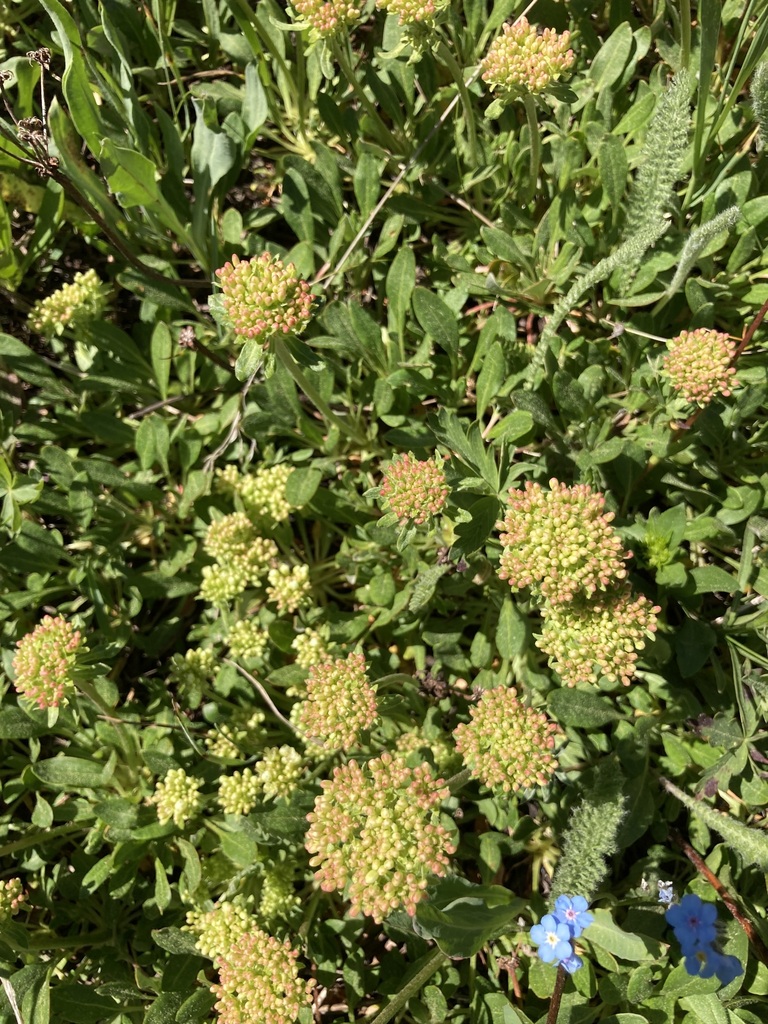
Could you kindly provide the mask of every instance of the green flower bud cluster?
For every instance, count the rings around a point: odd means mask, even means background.
[[[156,805],[159,823],[164,824],[171,820],[179,827],[183,827],[197,815],[202,806],[202,799],[198,791],[202,783],[201,779],[188,775],[184,769],[171,769],[162,781],[157,783],[154,793],[148,800]]]
[[[99,317],[105,308],[107,297],[106,290],[93,268],[83,272],[76,273],[72,283],[65,285],[47,297],[35,303],[29,314],[28,321],[31,330],[47,338],[62,334],[65,328],[69,327],[75,329]]]
[[[263,711],[239,708],[232,713],[229,721],[208,732],[205,739],[205,745],[213,756],[229,759],[239,759],[245,754],[253,753],[261,746],[265,735],[263,725],[266,716]]]
[[[413,24],[428,21],[433,18],[438,8],[434,0],[377,0],[377,8],[386,10],[391,14],[397,15],[401,25]]]
[[[21,879],[17,877],[13,877],[4,881],[0,881],[0,923],[8,921],[11,917],[16,915],[24,902],[27,900],[27,895],[24,891]]]
[[[456,753],[454,748],[445,736],[439,735],[429,738],[420,729],[414,729],[401,734],[397,739],[395,746],[396,750],[406,756],[412,755],[425,751],[429,751],[435,763],[441,770],[455,758]]]
[[[706,406],[718,395],[728,397],[739,383],[735,377],[736,369],[731,364],[736,354],[736,343],[723,333],[701,328],[691,331],[683,331],[667,343],[669,351],[664,361],[663,373],[686,402]]]
[[[190,648],[182,655],[177,653],[172,656],[170,667],[169,682],[179,691],[187,694],[202,690],[215,674],[218,668],[218,661],[216,655],[212,649]]]
[[[302,1008],[309,1005],[314,981],[301,981],[297,962],[298,954],[287,939],[281,942],[257,928],[252,928],[248,933],[238,938],[224,956],[218,958],[220,983],[211,987],[217,998],[215,1006],[218,1016],[218,1024],[294,1024]]]
[[[306,699],[300,704],[294,717],[299,731],[310,740],[328,750],[351,750],[358,742],[362,731],[371,727],[377,718],[376,694],[367,676],[364,655],[352,653],[345,658],[328,661],[311,667],[306,686]]]
[[[223,958],[237,941],[256,926],[256,919],[246,905],[242,897],[236,897],[231,901],[224,900],[218,903],[210,910],[193,909],[187,912],[184,930],[192,932],[196,937],[196,946],[204,956],[216,959]]]
[[[272,466],[262,466],[253,473],[241,474],[233,464],[217,471],[218,489],[239,497],[248,515],[254,519],[264,519],[274,522],[281,522],[287,519],[294,507],[286,499],[286,486],[288,479],[294,471],[294,467],[286,463],[280,463]]]
[[[325,37],[360,20],[364,4],[361,0],[292,0],[292,5],[302,22],[310,28],[317,37]]]
[[[74,677],[78,653],[88,652],[81,633],[62,617],[46,615],[34,629],[18,641],[17,650],[12,663],[15,678],[14,685],[17,692],[25,698],[36,703],[39,709],[54,708],[67,703],[68,698],[76,691]]]
[[[643,595],[634,595],[628,585],[615,588],[595,599],[576,598],[570,605],[547,605],[543,610],[544,622],[541,635],[535,645],[549,655],[551,664],[566,685],[572,687],[582,683],[597,683],[601,676],[611,681],[630,685],[639,651],[644,648],[646,640],[657,628],[656,617],[660,610]]]
[[[269,645],[269,634],[259,623],[256,619],[244,619],[234,623],[228,634],[227,640],[231,655],[235,658],[262,658]]]
[[[322,781],[323,793],[316,799],[314,809],[307,817],[311,824],[304,842],[311,857],[310,864],[317,869],[315,876],[323,891],[346,891],[351,904],[350,914],[362,912],[380,923],[394,910],[403,907],[412,916],[425,894],[430,874],[445,875],[455,847],[447,830],[439,822],[441,804],[449,795],[442,779],[435,779],[429,766],[409,767],[402,756],[384,753],[361,768],[355,760],[334,769],[332,779]]]
[[[301,333],[310,317],[312,300],[307,283],[296,276],[296,267],[291,263],[284,265],[280,259],[266,252],[251,260],[242,260],[236,255],[216,272],[222,290],[223,306],[228,324],[241,341],[256,339],[265,344],[276,334]]]
[[[403,526],[411,520],[417,525],[421,525],[444,508],[450,491],[448,487],[442,462],[433,460],[419,461],[410,453],[396,455],[384,470],[379,494],[386,507],[396,515]]]
[[[546,785],[558,765],[553,752],[557,743],[565,737],[560,728],[548,720],[545,714],[525,706],[518,696],[515,688],[499,687],[484,691],[478,704],[470,709],[471,723],[458,725],[453,734],[457,747],[472,775],[490,788],[504,792],[516,792]]]
[[[277,747],[266,748],[262,754],[262,758],[254,767],[254,771],[263,789],[264,796],[268,799],[277,798],[288,800],[296,788],[303,773],[304,760],[301,754],[288,744]]]
[[[559,35],[552,29],[544,29],[540,35],[535,26],[529,24],[525,17],[521,17],[513,24],[504,24],[502,34],[493,41],[482,63],[482,78],[490,87],[509,94],[541,93],[574,63],[574,54],[570,47],[570,33],[566,31]]]
[[[296,662],[301,668],[308,669],[328,660],[328,653],[326,645],[328,639],[323,630],[318,631],[308,627],[303,632],[296,635],[291,645],[292,649],[296,651]]]
[[[277,557],[278,549],[274,541],[260,536],[251,520],[243,513],[235,512],[211,523],[205,537],[204,548],[218,563],[214,566],[204,567],[200,598],[217,604],[232,600],[250,584],[258,584],[268,572],[271,563]]]
[[[282,563],[268,571],[267,597],[277,605],[278,613],[293,613],[311,603],[312,591],[309,575],[309,567],[305,564],[291,567],[288,563]]]
[[[218,802],[226,814],[239,815],[246,815],[256,806],[263,788],[262,780],[256,776],[251,768],[246,767],[242,772],[236,770],[231,776],[223,776],[219,778]]]
[[[301,901],[294,891],[294,872],[291,865],[283,863],[278,863],[267,870],[264,875],[259,904],[259,916],[266,922],[271,922],[278,918],[286,919],[294,909],[301,905]]]
[[[569,602],[578,593],[592,594],[607,587],[628,574],[622,561],[632,553],[624,553],[621,540],[610,525],[614,513],[604,512],[605,497],[582,484],[569,487],[551,478],[549,492],[538,484],[527,481],[523,490],[511,488],[508,498],[509,507],[504,520],[496,528],[505,530],[500,539],[503,549],[500,561],[499,577],[507,580],[513,589],[529,588],[552,603]]]

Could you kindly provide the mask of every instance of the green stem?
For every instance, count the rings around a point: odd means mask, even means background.
[[[448,779],[446,784],[452,793],[458,792],[469,780],[471,776],[470,769],[467,768]]]
[[[435,949],[420,971],[411,979],[373,1020],[370,1024],[387,1024],[423,986],[448,957],[439,949]]]
[[[342,419],[333,412],[314,386],[308,379],[289,350],[284,339],[278,337],[273,340],[272,346],[276,357],[284,367],[304,394],[310,399],[326,421],[327,425],[334,425],[345,436],[359,444],[364,444],[365,440],[349,423]]]
[[[392,152],[397,152],[400,148],[396,139],[383,122],[376,108],[369,98],[358,80],[348,56],[332,35],[329,40],[332,52],[354,93],[357,97],[361,105],[369,116],[378,127],[385,138]]]
[[[139,766],[137,759],[137,751],[131,734],[127,732],[123,724],[115,713],[115,709],[106,704],[100,696],[94,686],[82,679],[77,678],[76,683],[77,687],[91,702],[101,714],[107,720],[113,725],[121,747],[124,753],[127,765],[134,774]]]
[[[471,161],[475,170],[478,165],[477,139],[475,123],[471,100],[465,84],[463,72],[447,45],[442,40],[438,44],[438,54],[452,75],[461,99],[464,108]]]
[[[691,49],[691,9],[690,0],[680,0],[680,19],[681,41],[681,54],[680,58],[681,68],[689,69]]]
[[[0,858],[47,841],[79,831],[84,831],[88,828],[86,821],[77,823],[71,823],[43,830],[34,834],[29,834],[0,846]]]
[[[535,194],[541,157],[541,140],[535,102],[532,93],[526,92],[523,97],[530,138],[530,180],[526,189],[521,197],[521,201],[525,203],[529,202]]]

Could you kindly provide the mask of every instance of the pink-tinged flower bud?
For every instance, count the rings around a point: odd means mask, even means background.
[[[19,641],[13,663],[16,690],[24,697],[35,702],[40,709],[59,707],[75,692],[74,673],[78,654],[88,652],[80,632],[60,616],[53,617],[46,615],[33,631]]]
[[[446,482],[444,469],[440,461],[418,461],[412,453],[396,455],[384,471],[379,493],[388,508],[397,515],[402,525],[412,520],[416,525],[422,524],[442,510],[446,503],[450,490]]]
[[[282,261],[268,253],[250,260],[242,260],[236,255],[221,268],[216,271],[222,291],[224,309],[228,324],[240,340],[257,339],[266,345],[274,334],[285,331],[285,317],[292,317],[295,323],[294,332],[299,333],[310,319],[312,299],[308,283],[296,277],[294,264],[284,265]]]
[[[310,864],[318,869],[315,876],[323,891],[345,891],[351,903],[350,914],[366,913],[379,923],[394,910],[403,907],[410,916],[424,897],[430,875],[444,876],[455,848],[449,833],[440,823],[440,806],[449,794],[443,779],[435,779],[427,763],[411,769],[403,757],[385,753],[362,768],[353,760],[334,770],[332,779],[322,782],[323,794],[316,799],[314,810],[307,817],[311,824],[304,841],[311,856]]]
[[[53,337],[61,334],[67,327],[75,329],[101,316],[107,302],[107,290],[93,269],[75,274],[72,283],[64,285],[47,297],[35,303],[29,315],[29,326],[35,332],[46,337]]]
[[[664,358],[663,373],[686,402],[706,407],[718,394],[728,398],[739,382],[735,377],[736,370],[731,364],[736,352],[736,343],[725,334],[712,330],[702,328],[691,331],[683,331],[668,342],[669,354]]]
[[[0,923],[4,922],[16,915],[23,904],[27,899],[27,895],[24,891],[21,879],[17,877],[14,877],[0,882]]]
[[[310,995],[314,981],[301,981],[297,962],[298,954],[287,939],[281,942],[256,927],[249,932],[240,936],[223,956],[218,959],[220,983],[210,989],[217,997],[218,1024],[294,1024],[302,1008],[310,1003]]]
[[[377,8],[386,10],[391,14],[397,15],[400,25],[406,25],[427,22],[433,18],[438,9],[438,5],[432,0],[377,0]]]
[[[627,575],[623,562],[632,553],[623,551],[621,539],[610,525],[614,513],[604,511],[605,498],[586,485],[567,486],[552,478],[549,492],[529,480],[523,490],[511,489],[508,498],[509,507],[504,521],[496,526],[504,531],[499,538],[503,547],[498,575],[514,589],[529,588],[552,603],[569,602],[580,592],[589,595],[606,588]]]
[[[470,709],[471,723],[459,725],[453,733],[457,748],[473,776],[490,788],[508,792],[545,786],[557,767],[557,761],[553,751],[564,735],[558,726],[548,720],[545,714],[525,706],[518,697],[516,688],[499,687],[484,691],[479,703]]]
[[[574,63],[574,53],[569,47],[571,34],[567,31],[559,35],[552,29],[546,28],[539,35],[535,26],[530,25],[524,16],[512,24],[504,24],[502,34],[493,41],[482,63],[482,79],[493,89],[510,94],[526,92],[539,93],[543,91]]]
[[[535,644],[549,656],[551,666],[566,685],[572,687],[582,683],[596,683],[602,678],[628,686],[633,676],[638,654],[657,627],[657,618],[660,608],[652,605],[645,596],[633,594],[629,586],[624,584],[592,599],[580,597],[569,604],[545,605],[542,610],[544,621],[541,635]]]
[[[375,692],[367,676],[364,655],[352,653],[348,657],[313,665],[309,670],[306,699],[300,706],[296,714],[296,724],[302,734],[315,743],[320,744],[327,750],[351,750],[358,742],[362,731],[370,728],[378,716]]]

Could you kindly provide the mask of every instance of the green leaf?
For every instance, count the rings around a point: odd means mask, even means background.
[[[154,163],[137,151],[116,144],[109,139],[104,139],[101,144],[101,148],[99,156],[101,167],[110,189],[124,208],[139,206],[150,207],[162,199],[156,179],[157,169]]]
[[[592,61],[588,73],[589,78],[594,82],[595,93],[598,93],[611,86],[620,78],[629,59],[633,45],[633,35],[631,27],[628,22],[623,22],[608,38]]]
[[[63,788],[99,788],[109,784],[114,774],[114,762],[109,762],[104,765],[82,758],[65,755],[33,763],[31,767],[32,772],[37,779],[49,786]]]
[[[458,353],[459,333],[455,315],[440,297],[430,290],[419,286],[414,289],[412,298],[414,313],[422,329],[450,355],[452,364],[456,361]]]
[[[179,955],[184,954],[199,954],[194,937],[189,933],[174,927],[153,930],[151,933],[153,942],[162,949],[170,953]]]
[[[476,415],[479,420],[487,409],[498,396],[502,385],[506,378],[506,362],[502,347],[499,343],[491,345],[483,360],[481,369],[476,382]]]
[[[432,938],[446,955],[455,958],[467,958],[472,956],[491,940],[508,928],[525,907],[525,900],[513,897],[509,891],[495,886],[478,886],[467,883],[461,888],[472,894],[450,900],[442,908],[431,901],[418,905],[413,927],[423,938]],[[465,881],[456,878],[456,883]]]
[[[151,340],[151,362],[159,393],[163,400],[167,399],[173,349],[173,341],[171,333],[167,325],[162,321],[158,321],[153,330]]]
[[[736,578],[717,566],[704,566],[691,569],[690,574],[694,581],[696,594],[715,592],[722,592],[728,594],[732,594],[738,591],[738,584]]]
[[[239,354],[235,367],[235,375],[238,381],[242,381],[246,380],[256,373],[263,361],[264,357],[264,346],[256,338],[246,340]]]
[[[51,992],[51,1004],[56,1020],[64,1021],[68,1024],[97,1024],[102,1021],[112,1019],[120,1010],[119,1004],[112,1000],[99,994],[91,985],[68,982],[64,981],[54,986]]]
[[[177,1012],[175,1019],[176,1024],[203,1024],[211,1019],[211,1014],[216,1001],[216,995],[206,989],[199,989],[186,999]]]
[[[161,992],[145,1014],[143,1024],[176,1024],[176,1015],[184,1001],[184,994],[177,992]]]
[[[386,290],[388,306],[388,322],[390,331],[399,335],[403,334],[406,315],[415,286],[416,268],[415,257],[411,248],[406,246],[400,248],[392,263],[386,276]]]
[[[592,945],[600,947],[619,959],[636,962],[658,960],[662,954],[662,944],[648,937],[627,932],[614,923],[610,913],[606,910],[597,909],[593,911],[595,921],[583,932],[583,938]]]
[[[382,161],[368,150],[361,152],[353,178],[353,188],[360,212],[365,218],[375,206],[381,188],[381,177]]]
[[[303,508],[310,503],[322,481],[322,471],[313,467],[295,468],[288,477],[285,486],[285,497],[289,504],[298,509]]]
[[[159,857],[154,858],[155,878],[155,886],[154,890],[155,902],[161,913],[170,905],[172,895],[165,868]]]
[[[494,497],[489,496],[480,498],[470,506],[468,510],[470,517],[470,521],[459,523],[454,529],[457,539],[452,551],[455,556],[466,556],[479,549],[489,537],[499,516],[500,506],[498,499]]]
[[[450,568],[450,564],[437,564],[429,567],[419,573],[413,586],[408,607],[410,612],[417,613],[428,605],[434,595],[439,580]]]
[[[610,700],[592,692],[573,688],[560,688],[551,692],[546,701],[551,714],[562,725],[588,729],[601,728],[611,722],[621,719],[622,715],[616,711]]]
[[[625,149],[621,139],[614,135],[607,135],[602,141],[598,149],[598,165],[602,186],[611,205],[615,210],[619,207],[625,191],[628,174],[628,161]]]
[[[528,631],[526,621],[513,602],[508,596],[503,602],[497,625],[495,636],[495,641],[498,651],[502,658],[510,659],[523,652]]]
[[[47,723],[39,718],[33,718],[27,715],[21,708],[10,706],[0,708],[0,739],[24,739],[42,735],[48,731]]]

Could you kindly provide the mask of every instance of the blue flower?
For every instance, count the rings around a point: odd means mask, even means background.
[[[594,920],[593,915],[587,912],[588,903],[584,897],[579,895],[572,897],[563,895],[557,898],[555,905],[555,918],[568,926],[571,938],[577,938]]]
[[[569,957],[561,960],[559,965],[565,969],[570,974],[574,973],[583,966],[583,961],[579,956],[574,953]]]
[[[573,956],[573,949],[570,942],[571,933],[567,925],[559,921],[552,914],[547,914],[535,925],[530,929],[530,939],[535,945],[539,946],[538,953],[540,959],[546,963],[561,962]]]
[[[699,947],[707,946],[714,942],[716,934],[717,907],[711,903],[705,903],[696,895],[686,893],[680,904],[671,906],[666,912],[666,919],[673,928],[684,956],[688,957],[694,954]]]
[[[658,891],[658,902],[662,904],[671,904],[674,899],[673,881],[657,881]]]
[[[685,956],[684,964],[687,972],[692,975],[699,975],[703,978],[717,977],[721,984],[726,985],[743,973],[743,968],[738,958],[721,953],[711,946],[701,946],[692,953]]]

